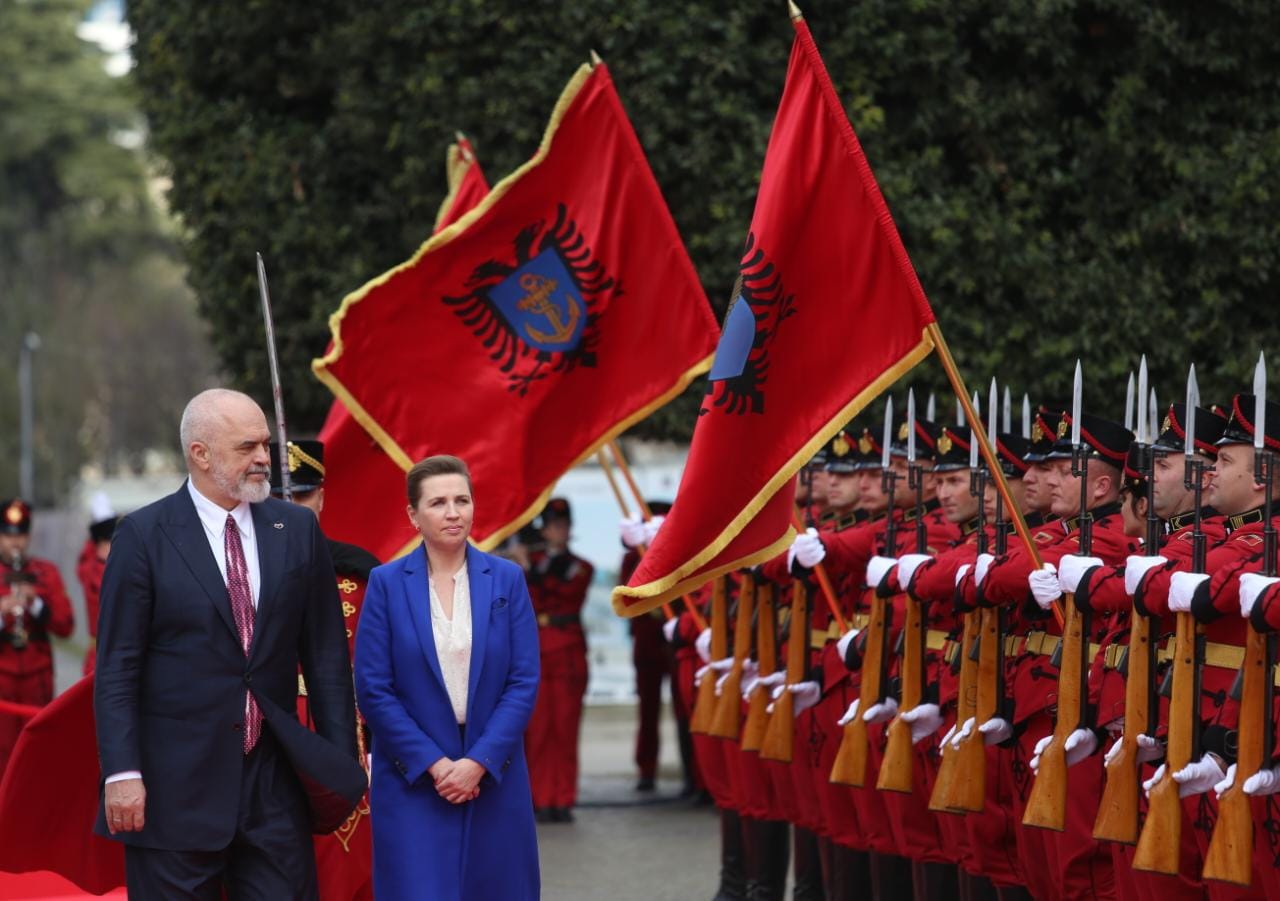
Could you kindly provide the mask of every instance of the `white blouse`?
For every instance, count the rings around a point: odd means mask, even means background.
[[[465,562],[454,578],[453,620],[446,617],[433,581],[429,578],[432,629],[438,657],[446,688],[457,723],[464,724],[466,720],[469,672],[472,641],[472,621],[467,568]]]

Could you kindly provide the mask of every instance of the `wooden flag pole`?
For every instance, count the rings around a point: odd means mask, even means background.
[[[933,342],[935,350],[952,387],[979,444],[980,451],[989,468],[993,480],[1010,516],[1016,532],[1026,548],[1035,569],[1040,569],[1043,563],[1020,508],[1015,504],[996,452],[994,442],[996,436],[988,436],[984,425],[972,405],[969,392],[960,374],[946,342],[936,322],[926,326],[925,332]],[[1060,628],[1065,624],[1061,605],[1055,601],[1051,609]]]
[[[616,441],[611,440],[607,443],[615,462],[622,473],[641,511],[642,516],[646,521],[652,518],[652,514]],[[605,460],[603,449],[598,450],[601,466],[605,471],[623,512],[624,516],[629,515],[627,507],[616,485],[612,471]],[[706,630],[708,626],[707,620],[687,596],[682,596],[681,600],[700,631]],[[668,604],[663,604],[668,616],[675,615]]]
[[[835,592],[823,565],[819,563],[812,570],[823,594],[830,611],[842,634],[848,632],[848,625],[841,612],[838,605]],[[798,533],[804,533],[805,528],[797,512],[793,510],[792,517],[792,524]]]
[[[630,517],[629,509],[617,483],[615,476],[602,449],[597,451],[599,464],[607,479],[613,494],[624,518]],[[672,619],[675,615],[672,609],[668,603],[664,603],[661,608],[666,619]],[[636,548],[638,555],[643,558],[646,548],[641,545]]]

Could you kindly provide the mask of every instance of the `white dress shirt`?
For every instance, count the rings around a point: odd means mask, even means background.
[[[255,608],[258,603],[261,581],[256,535],[250,506],[248,502],[243,501],[229,511],[207,498],[188,479],[187,487],[225,586],[227,575],[227,566],[225,548],[225,531],[227,514],[231,514],[240,532],[252,598]],[[137,771],[125,771],[106,777],[104,784],[135,778],[141,778],[142,774]]]
[[[434,640],[446,688],[457,723],[465,724],[467,711],[469,670],[472,641],[472,620],[467,567],[465,563],[454,576],[453,616],[451,620],[445,616],[441,602],[428,572],[432,628]]]

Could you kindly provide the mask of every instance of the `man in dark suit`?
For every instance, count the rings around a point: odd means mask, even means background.
[[[316,880],[310,832],[332,830],[347,816],[368,783],[357,761],[353,688],[341,606],[326,543],[310,511],[269,498],[268,427],[261,409],[244,394],[215,388],[193,398],[182,417],[181,438],[190,479],[174,494],[125,517],[118,526],[102,586],[94,708],[105,798],[95,831],[125,843],[129,896],[143,898],[236,898],[315,898]],[[295,709],[299,665],[306,679],[315,733],[298,724]]]

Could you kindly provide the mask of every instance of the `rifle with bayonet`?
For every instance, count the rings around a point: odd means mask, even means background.
[[[796,579],[792,584],[787,651],[786,677],[782,692],[773,705],[759,753],[762,758],[787,763],[792,760],[794,733],[794,695],[788,688],[804,680],[808,659],[809,630],[808,609],[808,587],[804,580]]]
[[[1084,725],[1090,648],[1090,617],[1075,604],[1074,595],[1064,598],[1065,617],[1060,648],[1061,653],[1055,726],[1049,742],[1041,751],[1038,769],[1023,818],[1024,825],[1063,831],[1065,827],[1067,792],[1066,742],[1071,733]],[[1080,481],[1079,554],[1089,556],[1092,544],[1092,515],[1088,509],[1088,467],[1090,448],[1081,443],[1082,387],[1081,367],[1078,361],[1074,376],[1071,432],[1072,454],[1071,471]]]
[[[1179,787],[1172,775],[1198,758],[1200,671],[1197,625],[1191,612],[1175,613],[1176,622],[1173,654],[1170,663],[1171,692],[1164,775],[1148,793],[1148,812],[1139,837],[1134,859],[1134,868],[1171,875],[1179,874],[1181,834],[1183,817]],[[1206,544],[1202,524],[1202,478],[1205,467],[1204,461],[1195,457],[1195,420],[1199,394],[1193,365],[1188,378],[1185,420],[1185,440],[1184,485],[1194,493],[1194,517],[1191,572],[1205,572]]]
[[[841,744],[829,778],[831,782],[856,787],[865,786],[869,744],[867,726],[862,714],[873,705],[882,702],[887,681],[888,645],[890,630],[890,610],[888,602],[872,590],[869,617],[865,632],[866,640],[862,657],[858,713],[844,727]],[[894,507],[897,476],[890,467],[890,446],[892,438],[892,397],[886,401],[882,449],[882,481],[888,500],[884,553],[891,556],[896,552],[897,528]]]
[[[877,789],[911,794],[913,788],[913,746],[911,724],[903,719],[903,714],[917,707],[923,700],[926,658],[926,635],[923,605],[902,585],[905,603],[900,670],[900,703],[898,713],[887,728],[887,743],[877,779]],[[917,459],[916,448],[914,391],[908,397],[907,442],[908,488],[915,491],[915,520],[916,554],[927,553],[927,535],[924,517],[924,471]]]
[[[724,576],[712,579],[710,661],[725,659],[728,651],[727,605]],[[716,674],[708,668],[698,689],[690,722],[690,732],[696,734],[708,734],[715,716],[717,701],[715,690]]]
[[[777,670],[775,587],[771,582],[762,582],[756,589],[756,658],[760,680],[771,675]],[[743,730],[741,748],[746,751],[760,751],[769,719],[767,709],[770,699],[767,686],[757,684],[748,698],[748,709]]]
[[[1251,799],[1243,790],[1244,782],[1270,762],[1273,737],[1272,711],[1274,646],[1270,638],[1254,629],[1251,624],[1247,628],[1239,712],[1236,775],[1233,784],[1218,798],[1218,815],[1205,859],[1204,878],[1247,886],[1251,884],[1254,834]],[[1254,420],[1254,480],[1265,487],[1263,550],[1263,576],[1277,576],[1276,531],[1272,521],[1275,456],[1265,448],[1266,373],[1264,361],[1261,357],[1255,369],[1254,390],[1256,405]]]
[[[714,737],[738,739],[742,723],[740,687],[744,664],[749,655],[756,588],[754,577],[748,574],[741,580],[736,607],[732,666],[724,680],[708,733]]]
[[[1138,735],[1154,735],[1158,724],[1158,695],[1153,689],[1156,667],[1156,640],[1159,632],[1153,631],[1153,618],[1136,610],[1132,611],[1126,664],[1124,721],[1119,750],[1113,750],[1105,764],[1105,786],[1093,830],[1095,839],[1132,844],[1139,839],[1139,801],[1141,784]],[[1138,379],[1136,434],[1139,449],[1141,473],[1146,480],[1147,502],[1145,548],[1148,555],[1157,555],[1162,525],[1155,511],[1154,488],[1154,435],[1148,434],[1147,362],[1144,355],[1141,360]],[[1172,790],[1175,839],[1173,846],[1175,875],[1178,850],[1176,836],[1181,824],[1176,784]],[[1175,770],[1171,767],[1165,771],[1170,776]]]

